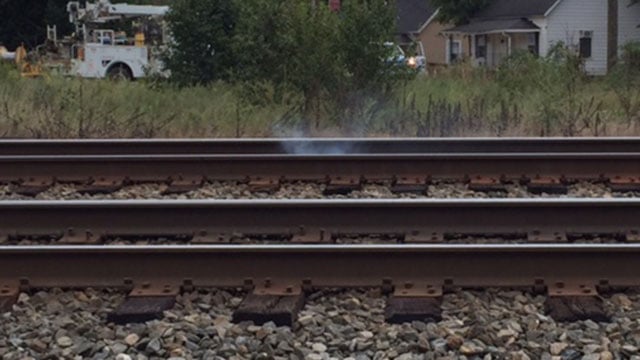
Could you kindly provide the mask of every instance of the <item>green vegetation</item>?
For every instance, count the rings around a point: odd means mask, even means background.
[[[206,85],[213,81],[223,80],[239,90],[238,96],[251,106],[260,103],[263,97],[272,90],[276,99],[281,99],[285,93],[300,94],[303,99],[299,109],[309,121],[306,126],[311,128],[311,121],[318,122],[322,117],[337,116],[341,109],[353,106],[361,96],[383,96],[400,80],[411,75],[408,71],[387,60],[393,50],[384,43],[393,40],[395,25],[394,1],[376,0],[344,0],[340,12],[332,11],[326,1],[290,0],[176,0],[168,17],[171,30],[175,38],[165,62],[172,75],[170,81],[179,85]]]
[[[226,137],[307,135],[315,136],[571,136],[640,135],[640,43],[627,44],[620,62],[606,78],[589,78],[581,71],[582,63],[577,56],[560,45],[547,58],[537,58],[526,52],[515,54],[498,69],[490,70],[463,63],[436,74],[418,76],[387,61],[390,49],[382,44],[392,37],[394,18],[392,2],[380,0],[343,0],[341,13],[333,13],[323,1],[293,0],[174,0],[170,16],[175,45],[166,59],[172,74],[171,81],[152,79],[130,83],[87,80],[53,76],[40,79],[24,79],[8,64],[0,65],[0,137],[29,137],[44,138],[67,137]],[[449,3],[473,13],[485,0],[462,0]],[[0,8],[8,3],[0,1]]]
[[[217,82],[205,86],[177,87],[167,84],[112,82],[53,77],[48,79],[22,79],[12,67],[0,67],[0,137],[184,137],[289,136],[293,135],[330,136],[587,136],[640,135],[640,44],[628,44],[621,63],[608,77],[590,78],[583,75],[573,56],[559,48],[550,58],[538,59],[526,53],[517,54],[496,71],[474,68],[466,63],[446,70],[439,74],[407,79],[385,98],[362,96],[357,106],[343,107],[322,113],[309,127],[303,110],[304,96],[295,90],[279,91],[266,83],[260,90],[260,100],[249,104],[242,93],[243,85]]]
[[[236,9],[234,0],[179,0],[173,4],[170,12],[166,18],[170,25],[173,39],[173,49],[166,54],[164,61],[166,66],[171,72],[172,81],[181,85],[200,85],[207,84],[220,79],[228,79],[236,62],[232,48],[236,17]]]

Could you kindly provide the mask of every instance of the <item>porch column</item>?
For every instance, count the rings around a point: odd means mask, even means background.
[[[472,60],[475,60],[476,56],[476,35],[474,34],[470,34],[472,35],[468,35],[469,43],[469,55]]]
[[[453,35],[449,34],[448,37],[448,42],[447,55],[446,53],[447,59],[447,64],[451,64],[452,62],[452,58],[453,40]]]

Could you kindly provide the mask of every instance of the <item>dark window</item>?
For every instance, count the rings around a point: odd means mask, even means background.
[[[538,37],[538,33],[530,33],[532,34],[528,34],[528,51],[534,55],[539,55]]]
[[[486,58],[487,52],[487,35],[478,35],[476,38],[476,58]]]
[[[462,54],[462,48],[461,41],[457,40],[454,40],[450,41],[450,63],[454,63],[458,62],[461,58]]]
[[[579,53],[581,58],[590,58],[592,55],[592,32],[588,31],[581,31],[579,42]]]

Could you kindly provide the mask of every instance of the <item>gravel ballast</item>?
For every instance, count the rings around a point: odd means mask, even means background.
[[[0,185],[0,200],[125,200],[158,199],[178,199],[182,200],[197,199],[336,199],[437,198],[585,198],[636,197],[640,194],[632,192],[613,192],[606,184],[585,182],[569,185],[567,194],[536,194],[529,192],[525,186],[518,184],[512,184],[506,185],[506,191],[483,192],[470,190],[467,184],[451,182],[442,182],[429,185],[424,193],[396,193],[392,192],[390,183],[366,184],[361,189],[353,191],[345,195],[323,195],[326,185],[315,182],[301,182],[285,183],[277,190],[273,192],[259,191],[252,191],[248,184],[233,182],[211,182],[193,191],[181,194],[162,194],[168,185],[160,183],[145,183],[126,186],[116,192],[105,194],[84,194],[77,191],[77,186],[73,184],[56,184],[47,190],[32,197],[18,194],[14,191],[15,185]]]
[[[164,318],[142,324],[118,325],[105,323],[106,314],[124,299],[124,293],[88,290],[70,291],[53,290],[21,295],[12,312],[0,315],[0,355],[4,359],[180,359],[426,359],[594,359],[640,359],[640,297],[637,293],[617,294],[605,298],[605,305],[613,319],[611,323],[597,323],[589,320],[573,323],[557,323],[543,313],[544,297],[516,291],[493,290],[479,291],[461,291],[445,295],[443,301],[443,320],[438,323],[413,322],[400,325],[391,325],[384,322],[385,297],[375,290],[321,291],[310,295],[293,328],[277,327],[272,323],[256,326],[249,322],[234,324],[230,322],[232,311],[242,300],[242,293],[217,290],[185,294],[179,297],[175,308],[165,312]]]

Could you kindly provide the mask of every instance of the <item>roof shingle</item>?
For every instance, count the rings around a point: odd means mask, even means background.
[[[437,9],[432,6],[428,0],[396,0],[397,12],[397,32],[401,34],[418,32],[423,24],[434,14]]]
[[[473,21],[468,24],[461,25],[445,31],[451,33],[480,34],[487,34],[495,32],[510,31],[528,31],[535,32],[540,30],[539,27],[528,20],[519,18],[517,19],[480,20]]]
[[[519,18],[535,16],[543,16],[558,0],[492,0],[490,4],[484,9],[477,13],[473,18],[480,19],[515,18]]]

